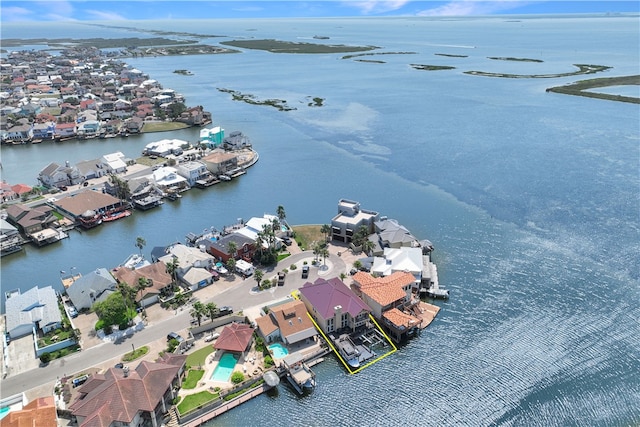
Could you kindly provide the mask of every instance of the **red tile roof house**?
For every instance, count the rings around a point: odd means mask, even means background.
[[[317,332],[310,318],[303,302],[295,300],[270,308],[269,314],[257,318],[256,323],[264,340],[269,343],[281,340],[287,345],[291,345],[316,336]]]
[[[247,324],[234,322],[229,325],[225,326],[220,335],[213,346],[217,350],[227,351],[244,355],[245,352],[249,350],[252,343],[254,329]]]
[[[141,306],[146,307],[158,302],[160,296],[164,293],[170,293],[173,281],[172,277],[166,270],[166,265],[161,262],[157,262],[135,269],[124,267],[117,267],[112,270],[112,274],[118,283],[125,283],[136,288],[141,277],[147,279],[148,286],[141,291],[136,292],[136,300]]]
[[[132,372],[128,369],[110,368],[105,373],[92,376],[87,382],[78,389],[79,397],[68,407],[79,427],[142,426],[158,427],[162,425],[163,416],[167,413],[176,394],[175,390],[180,386],[187,355],[168,354],[159,362],[142,361]]]
[[[29,427],[33,426],[42,427],[58,427],[58,421],[56,408],[53,396],[40,397],[30,402],[20,410],[9,412],[0,422],[0,426],[5,427]]]
[[[343,329],[354,331],[360,327],[364,327],[368,321],[371,310],[357,295],[338,278],[327,279],[319,278],[313,283],[307,282],[299,290],[301,299],[309,312],[323,332],[328,333]]]
[[[376,277],[368,273],[359,271],[353,277],[352,288],[372,310],[373,315],[396,342],[402,342],[416,333],[422,320],[411,314],[410,309],[415,304],[412,297],[412,288],[415,278],[410,272],[395,272],[388,276],[382,277]]]

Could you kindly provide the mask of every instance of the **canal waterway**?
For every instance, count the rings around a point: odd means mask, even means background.
[[[146,238],[145,255],[152,247],[183,240],[186,233],[272,212],[283,204],[290,224],[328,223],[337,212],[337,200],[347,197],[397,220],[419,237],[433,241],[440,279],[452,292],[435,320],[422,334],[392,356],[355,375],[349,375],[330,357],[316,368],[318,388],[303,399],[281,386],[277,396],[262,396],[216,419],[211,425],[247,426],[252,425],[529,425],[626,425],[640,422],[640,319],[638,174],[640,134],[637,105],[546,93],[545,88],[585,78],[511,79],[471,76],[462,72],[473,70],[525,74],[572,72],[576,63],[613,66],[606,76],[636,74],[640,51],[637,16],[568,18],[372,19],[138,22],[131,27],[227,35],[207,42],[249,37],[312,42],[314,35],[328,36],[331,43],[374,45],[391,54],[363,58],[384,61],[372,63],[343,59],[341,54],[303,55],[244,50],[239,54],[131,59],[128,63],[186,96],[188,105],[203,105],[226,131],[240,130],[251,138],[261,160],[239,179],[204,190],[192,189],[179,201],[80,233],[47,248],[31,249],[2,259],[2,290],[47,285],[59,286],[60,271],[72,268],[81,273],[118,264],[135,251],[136,236]],[[117,150],[136,158],[146,143],[166,137],[197,141],[198,129],[118,139],[2,147],[2,180],[31,184],[48,162],[80,161]],[[236,101],[217,88],[232,89],[264,99],[284,99],[297,110],[286,112]],[[68,24],[64,29],[77,37],[131,37],[131,32]],[[2,37],[51,36],[51,25],[43,29],[3,25]],[[415,70],[410,64],[451,65],[456,69],[433,72]],[[543,59],[542,63],[489,60],[489,56]],[[307,105],[313,96],[325,99],[322,108]],[[175,75],[174,69],[189,69],[194,76]]]

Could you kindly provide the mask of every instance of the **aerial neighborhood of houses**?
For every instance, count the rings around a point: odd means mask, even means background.
[[[182,329],[163,331],[167,339],[136,347],[109,365],[90,363],[79,373],[58,372],[46,392],[35,395],[29,390],[0,398],[1,426],[196,426],[285,381],[301,396],[315,389],[316,377],[311,368],[332,352],[349,374],[354,374],[396,351],[396,347],[412,339],[431,323],[441,308],[425,299],[448,298],[448,291],[439,286],[437,269],[432,259],[433,244],[419,239],[397,221],[361,207],[359,202],[340,198],[337,213],[327,224],[317,227],[323,238],[305,243],[287,222],[283,206],[278,206],[277,212],[186,235],[184,240],[151,249],[149,260],[142,255],[143,238],[135,240],[141,253],[123,254],[123,262],[116,266],[100,265],[89,271],[60,271],[62,293],[50,286],[6,291],[2,356],[2,379],[29,368],[16,361],[17,353],[32,355],[46,374],[50,361],[99,344],[119,343],[146,328],[162,328],[162,322],[172,318],[186,319]],[[40,169],[37,190],[23,184],[1,185],[3,214],[0,220],[2,256],[20,251],[26,243],[39,247],[64,239],[73,228],[88,229],[179,199],[182,193],[194,187],[203,188],[241,176],[259,160],[247,137],[238,131],[227,134],[221,126],[204,127],[212,122],[211,115],[200,107],[187,108],[182,97],[136,70],[91,48],[70,47],[55,57],[45,52],[12,52],[0,64],[3,76],[11,77],[2,81],[1,136],[2,144],[21,144],[77,138],[106,138],[141,132],[145,123],[171,120],[201,127],[198,144],[167,138],[147,144],[137,161],[118,151],[76,163],[52,162]],[[248,301],[242,308],[215,305],[222,295],[234,301]]]
[[[175,122],[188,126],[201,126],[200,139],[194,144],[180,139],[164,139],[147,144],[139,160],[128,158],[121,152],[107,153],[97,158],[84,160],[73,164],[53,161],[41,169],[37,177],[38,186],[0,182],[0,194],[4,209],[0,226],[2,256],[20,251],[25,243],[43,246],[67,237],[71,228],[90,228],[131,215],[132,209],[147,210],[161,205],[164,199],[173,201],[182,197],[180,193],[195,187],[205,188],[243,175],[259,158],[247,137],[237,130],[225,136],[225,130],[221,126],[202,127],[212,122],[211,115],[200,106],[189,108],[184,105],[184,98],[170,89],[165,89],[156,81],[121,62],[103,55],[95,48],[70,47],[55,57],[44,51],[36,53],[26,51],[12,52],[0,64],[3,74],[9,77],[10,82],[2,81],[0,117],[0,139],[3,144],[19,144],[68,139],[108,138],[142,132],[145,124]]]
[[[224,397],[257,396],[285,379],[295,393],[305,394],[313,390],[317,379],[311,368],[333,352],[349,373],[356,373],[396,351],[397,346],[411,339],[432,322],[440,308],[423,299],[449,296],[439,285],[436,267],[431,258],[433,246],[429,241],[416,239],[403,225],[374,211],[362,209],[359,202],[341,198],[338,203],[338,212],[325,227],[325,251],[300,248],[293,228],[286,221],[283,207],[276,215],[267,214],[217,229],[211,227],[200,234],[188,233],[183,244],[178,242],[152,249],[150,262],[140,254],[131,254],[120,266],[98,268],[89,272],[70,272],[60,276],[66,292],[60,296],[51,286],[7,293],[6,314],[7,346],[27,335],[35,338],[36,356],[82,346],[84,331],[78,332],[74,324],[85,316],[96,316],[97,307],[115,296],[121,301],[128,284],[140,284],[129,294],[139,313],[127,326],[106,325],[97,335],[101,341],[117,341],[146,327],[146,311],[155,311],[171,318],[178,307],[189,306],[191,319],[180,333],[168,333],[168,347],[155,362],[144,360],[135,367],[120,363],[102,370],[89,370],[57,380],[52,403],[71,425],[87,426],[140,425],[198,425],[195,420],[209,420],[234,406],[224,404]],[[231,282],[231,291],[266,296],[261,304],[236,310],[208,302]],[[260,261],[269,250],[288,255],[276,265],[278,273],[271,280],[263,276]],[[136,387],[135,398],[117,400],[109,390]],[[192,396],[206,391],[212,398],[196,405],[190,404]],[[277,298],[269,297],[269,287],[288,291]],[[191,376],[199,375],[195,386],[187,385]],[[9,413],[16,417],[29,406],[22,404],[22,409]],[[73,332],[64,335],[65,327]],[[53,332],[59,339],[50,339]]]

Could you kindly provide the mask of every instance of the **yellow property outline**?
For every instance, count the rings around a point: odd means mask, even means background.
[[[397,349],[390,338],[387,335],[380,327],[371,314],[368,315],[378,329],[384,336],[387,340],[387,342],[392,346],[392,350],[382,355],[360,367],[354,371],[347,364],[343,358],[336,349],[329,338],[325,334],[313,318],[310,313],[306,312],[316,328],[322,335],[326,341],[350,374],[354,374],[384,358],[397,351]]]

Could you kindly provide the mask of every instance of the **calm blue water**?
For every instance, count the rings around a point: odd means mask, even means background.
[[[355,375],[349,375],[331,358],[315,367],[319,385],[312,395],[300,398],[282,386],[277,397],[262,396],[215,420],[211,425],[479,425],[567,425],[614,426],[640,423],[640,290],[639,106],[546,93],[545,88],[584,78],[504,79],[465,75],[463,71],[474,70],[527,74],[561,73],[574,70],[573,64],[596,64],[614,67],[600,77],[639,74],[640,29],[637,17],[502,19],[370,19],[138,22],[130,26],[225,35],[231,38],[269,38],[313,42],[313,35],[329,36],[331,43],[376,45],[383,51],[416,53],[364,57],[386,62],[382,64],[340,59],[342,55],[288,55],[246,50],[242,54],[130,60],[131,64],[184,95],[190,105],[203,105],[227,131],[241,130],[250,137],[262,158],[242,179],[203,191],[191,190],[179,201],[79,234],[56,245],[2,259],[2,288],[59,285],[59,271],[75,266],[78,272],[117,265],[136,249],[135,236],[145,237],[146,249],[184,238],[186,233],[270,212],[283,205],[291,224],[326,223],[335,215],[337,201],[344,196],[400,221],[418,237],[432,240],[441,280],[453,292],[434,322],[422,335],[390,357]],[[79,161],[117,150],[136,157],[144,145],[167,134],[107,141],[2,148],[3,180],[32,183],[48,161]],[[237,102],[215,88],[229,88],[260,97],[285,99],[298,110],[288,112]],[[431,72],[414,70],[409,64],[452,65],[455,70]],[[26,37],[26,30],[3,24],[1,37]],[[95,27],[69,26],[74,36],[102,34]],[[542,63],[497,61],[487,57],[541,58]],[[171,137],[197,141],[197,130],[185,130]],[[30,28],[31,37],[52,35],[51,28]],[[307,107],[312,97],[324,98],[324,107]],[[174,75],[176,68],[188,68],[195,76]],[[107,30],[104,37],[120,36]]]

